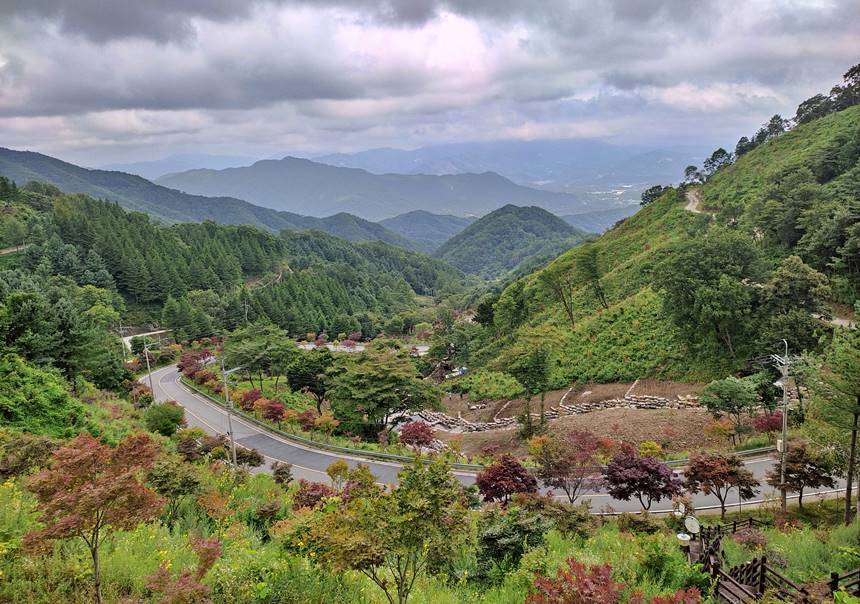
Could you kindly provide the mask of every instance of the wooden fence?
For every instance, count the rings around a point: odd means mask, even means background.
[[[831,578],[828,584],[831,594],[835,593],[841,589],[843,589],[851,595],[860,597],[860,568],[859,568],[841,575],[835,572],[831,573]]]
[[[700,534],[700,551],[699,559],[704,571],[710,574],[715,580],[715,588],[718,600],[732,604],[752,604],[760,600],[766,591],[783,600],[804,604],[811,604],[810,594],[805,588],[793,582],[769,565],[765,556],[750,561],[724,570],[723,566],[725,558],[721,544],[723,536],[732,534],[743,529],[766,526],[764,522],[751,517],[743,520],[715,526],[703,527]],[[860,570],[841,577],[833,574],[830,584],[840,587],[860,589]]]

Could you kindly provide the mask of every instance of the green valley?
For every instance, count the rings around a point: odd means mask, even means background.
[[[639,3],[275,2],[43,2],[4,5],[0,54],[0,124],[6,145],[49,153],[0,148],[0,603],[51,604],[858,604],[860,591],[860,63],[832,85],[833,68],[857,49],[853,3]],[[159,177],[158,184],[132,174],[81,167],[112,164]],[[784,119],[787,98],[823,87]]]

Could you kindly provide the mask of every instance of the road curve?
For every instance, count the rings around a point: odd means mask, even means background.
[[[288,440],[274,433],[233,415],[233,427],[237,445],[257,449],[266,459],[266,468],[276,461],[292,463],[294,477],[323,482],[330,482],[325,470],[334,460],[343,459],[352,467],[360,463],[367,465],[380,483],[394,484],[402,466],[396,463],[371,460],[308,447]],[[185,409],[187,424],[199,427],[209,434],[227,434],[226,412],[223,408],[191,390],[181,383],[178,368],[173,365],[156,370],[140,379],[141,384],[152,384],[156,401],[174,400]],[[591,507],[596,512],[607,509],[619,512],[640,510],[637,501],[618,501],[603,493],[588,493],[583,498],[591,500]],[[774,462],[770,457],[746,461],[746,465],[760,481],[764,482],[764,476]],[[719,501],[712,495],[694,495],[694,506],[700,510],[718,508]],[[764,483],[760,494],[754,501],[743,502],[743,506],[754,505],[779,494]],[[454,472],[457,478],[465,485],[475,483],[475,474],[467,472]],[[653,512],[667,511],[670,506],[665,501],[655,504]],[[812,502],[819,493],[805,493],[805,501]],[[833,495],[827,491],[822,491],[821,496]],[[738,503],[736,499],[730,506],[737,507]]]

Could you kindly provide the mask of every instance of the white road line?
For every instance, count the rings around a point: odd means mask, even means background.
[[[328,476],[326,472],[319,470],[302,466],[288,461],[290,460],[274,458],[264,454],[263,457],[271,462],[278,462],[289,463],[292,467],[301,469],[310,472],[323,475]],[[207,421],[197,414],[183,406],[184,411],[196,419],[197,421],[210,428],[216,435],[225,433],[221,430]],[[165,395],[169,397],[166,389],[164,386],[164,376],[162,376],[158,383]],[[247,449],[249,448],[237,442],[237,445]],[[203,401],[210,405],[215,406],[207,401]],[[179,384],[175,380],[170,383]],[[189,391],[188,394],[195,394]]]

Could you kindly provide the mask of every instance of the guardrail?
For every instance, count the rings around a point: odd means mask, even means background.
[[[776,446],[767,446],[751,449],[732,452],[733,454],[739,457],[751,457],[776,451]],[[689,458],[686,459],[670,460],[663,462],[671,467],[684,466],[689,462]]]
[[[236,407],[231,407],[232,412],[244,420],[276,434],[289,441],[306,446],[317,449],[380,461],[385,461],[402,464],[410,464],[414,462],[416,457],[344,447],[311,439],[281,430],[264,422]],[[189,388],[209,401],[225,409],[224,402],[210,395],[182,378],[183,385]],[[452,469],[475,472],[485,469],[483,465],[473,464],[452,463]],[[432,463],[432,460],[421,458],[424,463]]]
[[[290,441],[309,447],[347,455],[381,461],[403,464],[411,464],[416,457],[344,447],[308,438],[284,431],[270,425],[234,406],[231,411],[243,419],[268,430]],[[224,402],[210,395],[182,376],[181,383],[213,403],[223,408],[225,407]],[[735,454],[742,457],[753,456],[774,451],[775,447],[770,446],[736,452]],[[483,470],[486,466],[479,464],[473,464],[453,463],[452,469],[470,472],[477,472]],[[670,467],[682,467],[688,463],[689,459],[665,461]],[[431,460],[424,460],[427,464]]]

